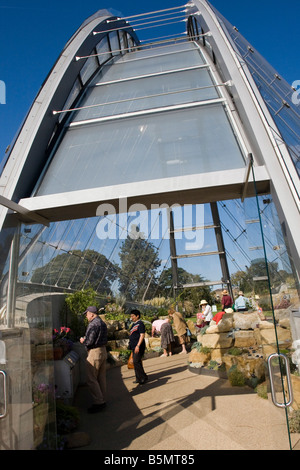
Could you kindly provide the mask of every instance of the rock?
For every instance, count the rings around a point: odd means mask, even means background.
[[[124,363],[120,358],[120,352],[118,351],[110,351],[108,354],[111,356],[114,362],[112,365],[116,366],[117,365],[123,365]]]
[[[296,376],[292,374],[291,375],[291,381],[292,385],[293,395],[294,401],[293,399],[292,407],[297,410],[299,410],[300,408],[300,376]]]
[[[115,340],[128,339],[129,337],[129,332],[126,330],[119,330],[114,332],[114,338]]]
[[[192,320],[187,320],[187,323],[188,327],[190,330],[193,336],[194,335],[196,334],[196,329],[195,324]]]
[[[290,318],[290,308],[283,309],[283,308],[281,309],[275,309],[274,311],[275,319],[279,321],[284,318]]]
[[[271,344],[276,343],[275,329],[273,328],[271,329],[261,329],[259,330],[261,339],[260,343],[263,344]],[[278,341],[282,343],[292,343],[291,333],[290,330],[277,326],[276,330],[277,332]]]
[[[122,340],[117,340],[115,341],[116,345],[117,348],[124,349],[128,349],[129,345],[129,339],[120,339]]]
[[[227,336],[227,333],[218,333],[220,334],[214,333],[216,334],[209,334],[199,335],[197,336],[197,340],[201,343],[203,347],[206,347],[214,349],[224,349],[229,348],[232,346],[233,342],[233,338]]]
[[[257,328],[261,322],[261,320],[257,312],[247,312],[243,313],[235,312],[233,315],[234,328],[239,329],[245,330]]]
[[[243,354],[239,356],[233,356],[229,354],[225,354],[223,357],[223,361],[225,364],[227,372],[232,366],[236,365],[238,370],[243,373],[246,378],[249,379],[254,375],[260,380],[264,378],[265,372],[264,360],[262,357],[250,356],[249,358],[248,354]]]
[[[255,334],[253,330],[240,330],[235,332],[235,341],[234,343],[235,347],[242,348],[257,347],[257,344]]]
[[[197,349],[192,349],[188,357],[188,361],[192,363],[198,363],[202,366],[206,364],[210,361],[211,356],[210,353],[205,353],[197,351]]]
[[[73,432],[75,433],[71,433],[66,436],[66,448],[68,449],[82,447],[89,445],[91,441],[90,435],[84,432]]]
[[[221,364],[223,361],[223,355],[227,353],[229,348],[219,348],[217,349],[212,349],[211,352],[211,360],[214,361],[215,361]]]
[[[259,329],[272,329],[274,328],[274,324],[272,322],[266,321],[261,321],[259,325]]]
[[[291,328],[290,323],[290,319],[287,317],[280,319],[278,324],[279,324],[280,327],[284,328],[289,329]]]
[[[161,346],[161,341],[160,337],[149,337],[148,340],[148,348],[151,349],[156,348],[160,348]]]
[[[206,331],[206,334],[211,334],[215,333],[228,332],[232,329],[233,325],[233,319],[232,314],[230,317],[225,314],[222,319],[218,324],[214,322],[210,324]]]

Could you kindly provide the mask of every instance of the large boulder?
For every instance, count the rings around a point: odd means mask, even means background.
[[[232,315],[228,317],[225,313],[224,315],[220,321],[216,324],[216,322],[212,320],[209,326],[206,331],[206,334],[229,332],[233,327],[233,319]]]
[[[219,333],[209,334],[205,333],[207,334],[197,336],[197,340],[201,343],[203,347],[207,347],[213,349],[224,349],[229,348],[232,346],[233,342],[233,338],[229,337],[227,333]]]
[[[246,313],[235,312],[233,315],[233,320],[235,329],[239,329],[244,330],[254,329],[258,327],[261,321],[261,320],[257,312],[244,312]]]

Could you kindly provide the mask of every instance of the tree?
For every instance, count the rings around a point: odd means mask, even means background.
[[[199,286],[195,287],[190,287],[182,289],[181,288],[177,289],[177,296],[179,296],[181,301],[187,300],[191,301],[194,305],[195,308],[198,308],[199,302],[203,299],[207,300],[208,304],[212,302],[211,293],[209,286]],[[160,277],[159,284],[158,292],[162,295],[173,295],[173,281],[172,268],[168,268],[163,271]],[[178,285],[194,284],[204,282],[204,278],[198,274],[193,274],[180,267],[177,269],[178,279]]]
[[[111,283],[118,277],[118,267],[112,263],[103,255],[93,250],[74,250],[73,252],[61,254],[57,256],[44,266],[35,270],[32,277],[31,282],[38,283],[42,283],[48,285],[57,285],[61,287],[70,288],[78,290],[83,288],[90,287],[98,291],[106,292],[110,292]]]
[[[155,290],[157,283],[157,271],[161,263],[158,257],[158,250],[153,244],[144,239],[141,233],[134,237],[132,231],[124,241],[121,247],[119,254],[121,262],[121,266],[119,278],[120,286],[120,293],[126,295],[127,299],[132,300],[142,300],[146,292],[148,299],[151,295]]]
[[[238,286],[239,290],[247,293],[254,292],[258,294],[261,293],[261,294],[266,293],[269,289],[269,284],[267,279],[262,279],[267,276],[267,272],[265,260],[264,258],[259,258],[252,260],[250,267],[246,267],[246,271],[238,271],[231,276],[231,280],[233,285]],[[288,274],[286,271],[278,269],[278,263],[273,261],[274,262],[268,262],[268,271],[270,278],[270,283],[272,288],[279,286],[286,281]]]
[[[69,326],[76,336],[81,336],[84,334],[86,323],[86,319],[82,318],[82,314],[87,308],[89,306],[93,305],[99,308],[99,303],[97,299],[97,292],[90,288],[88,289],[75,292],[66,296],[65,303],[67,307],[67,311],[65,312],[66,318],[64,319],[66,324]]]

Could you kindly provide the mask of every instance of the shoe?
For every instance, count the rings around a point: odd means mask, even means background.
[[[183,351],[178,354],[187,354],[187,351]]]
[[[167,355],[165,354],[163,354],[159,357],[167,357]]]
[[[103,404],[94,404],[89,408],[88,409],[88,413],[92,414],[100,412],[106,407],[106,403],[101,403]]]
[[[148,379],[148,376],[146,376],[145,379],[142,380],[138,382],[141,386],[142,385],[146,383]]]

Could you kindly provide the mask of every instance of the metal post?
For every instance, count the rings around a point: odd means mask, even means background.
[[[226,283],[230,296],[233,298],[231,283],[227,260],[224,243],[221,227],[218,208],[216,202],[210,203],[213,220],[215,228],[214,227],[217,244],[222,274],[222,279],[224,283]]]
[[[11,245],[10,255],[9,272],[8,280],[7,301],[7,327],[10,328],[14,327],[15,319],[16,296],[16,292],[18,272],[19,251],[20,241],[20,223],[18,223]]]
[[[178,271],[176,253],[176,247],[174,235],[174,229],[173,212],[168,207],[168,219],[170,238],[170,243],[171,263],[172,269],[173,291],[173,295],[175,299],[176,297],[176,291],[178,287]]]

